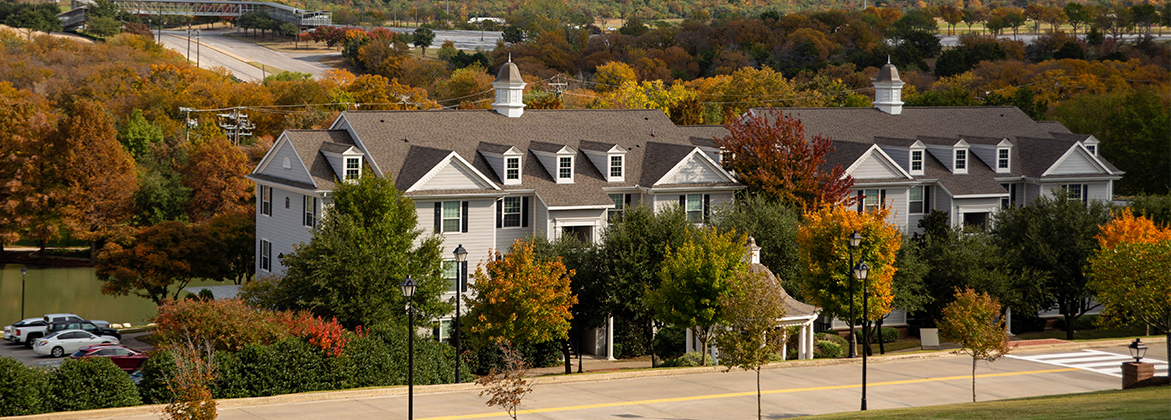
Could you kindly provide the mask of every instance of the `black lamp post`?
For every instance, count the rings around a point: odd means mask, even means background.
[[[22,266],[21,271],[22,278],[21,299],[21,320],[25,319],[25,279],[28,270],[26,266]]]
[[[1144,357],[1148,347],[1143,344],[1140,339],[1136,338],[1128,347],[1129,352],[1131,357],[1135,358],[1135,363],[1140,363],[1141,359]]]
[[[847,273],[850,280],[850,313],[849,326],[850,336],[848,358],[856,358],[856,349],[855,324],[856,320],[854,298],[855,294],[854,277],[849,271],[854,268],[854,249],[860,246],[863,237],[855,230],[851,235],[848,236],[849,242],[849,255],[850,259]]]
[[[409,274],[400,285],[401,292],[408,302],[408,317],[409,321],[408,326],[408,419],[413,420],[413,340],[414,334],[413,311],[413,295],[417,285],[414,279]]]
[[[867,280],[869,268],[867,264],[863,261],[853,268],[853,277],[862,282],[863,292],[863,312],[862,316],[865,323],[867,320],[868,309],[867,288]],[[866,389],[867,379],[867,350],[869,347],[868,334],[863,334],[863,342],[864,348],[862,354],[862,387],[861,410],[867,411]]]
[[[466,270],[467,250],[460,244],[454,251],[457,263],[458,280],[457,278],[456,310],[454,326],[455,330],[454,339],[454,343],[456,351],[455,370],[455,383],[462,383],[461,379],[460,360],[461,349],[460,336],[461,330],[460,325],[462,297],[465,290],[466,278],[467,274]]]

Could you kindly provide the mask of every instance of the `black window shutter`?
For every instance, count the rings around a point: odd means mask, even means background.
[[[469,227],[468,221],[469,205],[468,201],[462,201],[462,227],[461,232],[466,233],[468,232],[468,225]]]
[[[307,203],[306,203],[308,196],[305,196],[302,200],[302,211],[301,213],[303,222],[303,226],[307,226],[309,225],[309,221],[306,215],[309,210],[306,206]]]
[[[434,232],[441,232],[442,216],[442,202],[435,202],[434,209]]]
[[[680,195],[679,198],[679,204],[680,208],[686,211],[686,195]]]
[[[864,195],[863,190],[859,190],[858,192],[857,190],[857,211],[860,213],[864,211]]]
[[[525,196],[527,197],[522,197],[522,227],[528,227],[529,225],[530,210],[529,209],[529,197]]]
[[[924,186],[923,189],[924,209],[924,213],[930,213],[931,210],[933,210],[933,204],[931,200],[931,186]]]
[[[502,217],[503,199],[498,199],[495,204],[496,204],[496,228],[502,228]]]
[[[704,223],[708,223],[710,214],[710,194],[703,194],[703,219]]]
[[[624,197],[624,201],[627,206],[627,207],[631,204],[632,196],[631,194],[625,194]]]
[[[1088,184],[1083,184],[1081,188],[1081,191],[1083,203],[1088,204]]]
[[[886,206],[886,190],[881,188],[880,193],[880,208],[885,208]]]

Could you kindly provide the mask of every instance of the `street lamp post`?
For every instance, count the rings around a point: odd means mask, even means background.
[[[454,254],[456,258],[458,275],[456,291],[456,306],[454,343],[456,351],[455,370],[455,383],[462,383],[461,379],[460,358],[461,347],[460,336],[461,330],[460,326],[461,310],[461,303],[467,278],[466,263],[468,253],[461,243],[455,250]]]
[[[401,292],[408,302],[408,398],[408,420],[413,420],[413,340],[414,334],[413,311],[413,295],[417,285],[414,279],[409,274],[400,285]]]
[[[200,30],[196,28],[195,32],[196,36],[197,58],[197,68],[201,67],[200,66]]]
[[[297,28],[296,33],[294,36],[295,40],[295,49],[299,49],[299,40],[301,20],[299,8],[294,10],[295,19],[297,20],[296,25]]]
[[[862,282],[863,292],[863,312],[862,316],[865,323],[867,319],[868,310],[867,287],[867,279],[869,268],[865,261],[859,263],[853,270],[853,276]],[[861,408],[862,412],[867,410],[866,388],[867,382],[867,349],[869,348],[868,335],[863,333],[863,342],[864,348],[862,354],[862,387]]]
[[[849,351],[848,358],[856,358],[856,347],[855,324],[856,320],[854,299],[855,293],[855,278],[849,271],[853,269],[854,265],[854,252],[855,248],[859,247],[863,237],[855,230],[851,235],[848,236],[849,242],[849,256],[850,260],[847,274],[850,280],[849,287],[850,296],[849,331],[850,336],[849,343]]]
[[[1135,358],[1135,363],[1141,363],[1141,359],[1144,357],[1148,347],[1143,344],[1139,338],[1137,338],[1127,347],[1131,357]],[[22,320],[23,318],[23,312],[22,314]]]
[[[186,57],[185,57],[188,61],[189,63],[190,59],[190,55],[191,37],[192,29],[189,27],[187,31],[187,42]]]
[[[21,271],[22,278],[21,297],[21,320],[25,319],[25,279],[28,270],[26,266],[22,266]]]

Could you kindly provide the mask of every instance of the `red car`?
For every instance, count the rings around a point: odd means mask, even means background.
[[[121,345],[107,344],[100,344],[80,348],[77,352],[73,353],[70,357],[74,359],[81,359],[93,357],[107,357],[123,370],[129,372],[137,370],[148,357],[145,353],[125,347]]]

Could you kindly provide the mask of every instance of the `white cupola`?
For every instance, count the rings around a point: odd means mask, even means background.
[[[901,81],[897,69],[890,63],[888,57],[888,63],[880,69],[877,79],[873,83],[876,92],[876,96],[873,105],[880,110],[891,115],[898,115],[902,112],[901,90],[905,83]]]
[[[500,69],[497,77],[492,84],[495,89],[495,101],[492,105],[493,109],[498,113],[511,118],[516,118],[521,116],[525,106],[522,99],[523,89],[527,84],[522,80],[518,67],[511,61],[510,55],[509,60]]]

